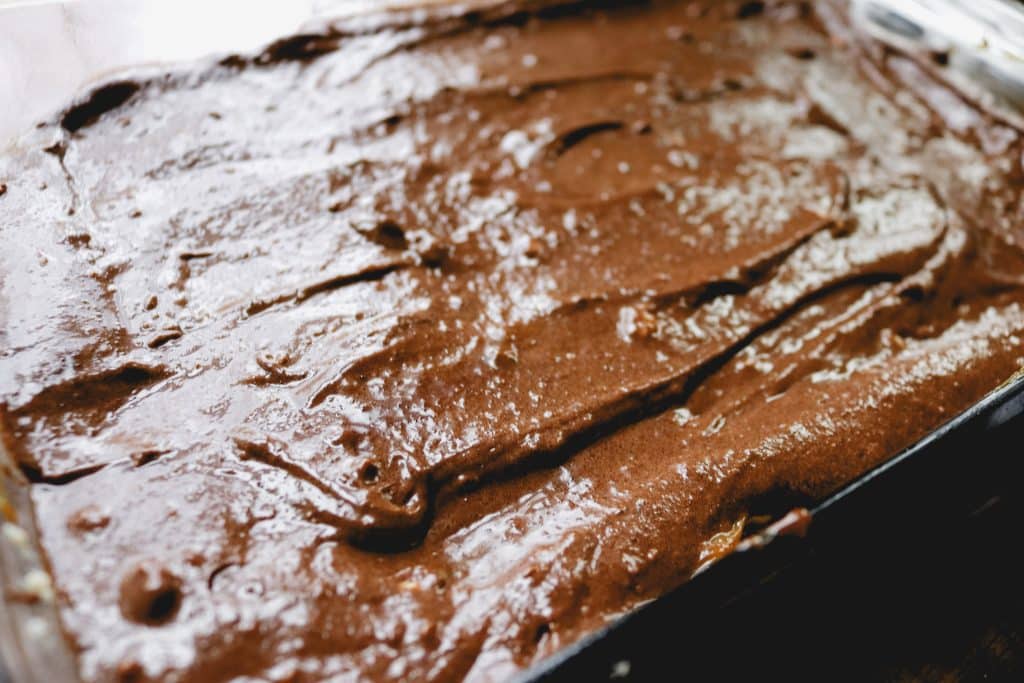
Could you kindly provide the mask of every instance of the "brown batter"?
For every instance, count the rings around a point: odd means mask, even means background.
[[[383,14],[281,42],[262,54],[106,86],[22,140],[0,163],[0,416],[5,444],[27,475],[63,622],[85,680],[497,680],[517,671],[676,584],[731,547],[749,515],[821,496],[920,438],[1010,376],[1024,355],[1024,211],[1020,133],[972,107],[907,57],[858,47],[826,5],[704,1],[593,9],[548,3],[502,4],[479,13]]]

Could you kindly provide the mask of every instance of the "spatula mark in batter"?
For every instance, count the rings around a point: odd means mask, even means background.
[[[412,262],[393,262],[370,267],[355,273],[345,273],[307,284],[292,291],[255,300],[249,303],[244,310],[244,316],[251,316],[256,315],[276,306],[288,303],[300,303],[317,294],[359,283],[377,282],[389,274],[410,266]]]

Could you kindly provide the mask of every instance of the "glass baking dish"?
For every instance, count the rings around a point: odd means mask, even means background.
[[[258,12],[247,2],[224,0],[220,3],[95,0],[91,3],[31,2],[0,4],[0,144],[63,104],[89,83],[123,67],[195,58],[212,53],[252,50],[311,21],[379,9],[381,4],[362,0],[305,0],[293,3],[261,3]],[[930,489],[938,491],[960,471],[955,467],[971,444],[1010,425],[1021,433],[1024,410],[1024,374],[1017,374],[958,417],[816,506],[784,513],[775,523],[746,538],[733,553],[696,576],[692,581],[563,650],[520,677],[524,681],[620,678],[629,674],[637,643],[658,630],[669,614],[686,614],[688,620],[699,621],[701,611],[714,610],[817,548],[858,539],[865,544],[897,515],[914,521],[907,504],[950,505],[938,496],[907,498],[908,481],[926,476]],[[860,28],[874,39],[920,57],[920,61],[942,74],[965,94],[1020,128],[1024,128],[1024,5],[1009,1],[852,0],[848,6]],[[5,588],[0,600],[0,681],[56,681],[77,679],[74,657],[63,638],[48,573],[37,548],[27,483],[0,442],[0,580]],[[993,456],[976,467],[1000,473]],[[388,3],[419,5],[438,0]],[[243,6],[248,21],[236,21]],[[179,39],[188,30],[190,40]]]

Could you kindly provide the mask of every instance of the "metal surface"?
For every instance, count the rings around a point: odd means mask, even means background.
[[[0,596],[0,682],[50,682],[75,680],[76,675],[74,661],[62,634],[55,605],[55,598],[45,564],[38,551],[37,534],[31,511],[28,485],[0,443],[0,582],[3,592]]]
[[[1020,125],[1024,124],[1024,4],[1018,0],[851,0],[853,19],[873,37],[905,51],[928,54],[935,65],[943,68],[947,77],[957,88]]]

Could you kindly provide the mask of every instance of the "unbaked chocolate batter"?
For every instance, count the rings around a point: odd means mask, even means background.
[[[27,476],[64,626],[85,680],[500,680],[672,587],[733,546],[749,516],[820,497],[912,443],[1012,375],[1024,355],[1024,216],[1020,134],[957,96],[915,60],[858,43],[827,4],[708,1],[601,7],[515,1],[468,14],[460,10],[378,15],[283,41],[262,53],[109,84],[21,140],[0,162],[0,414],[5,445]]]

